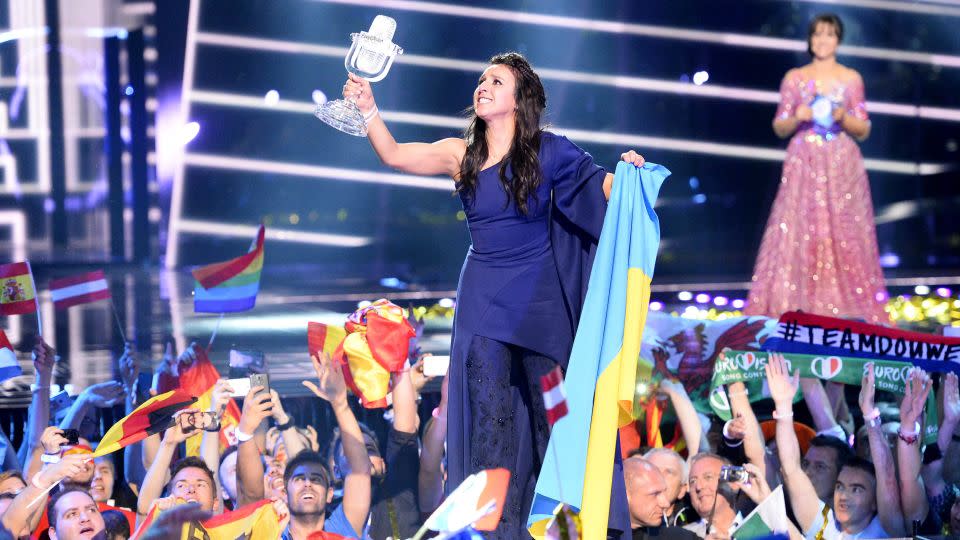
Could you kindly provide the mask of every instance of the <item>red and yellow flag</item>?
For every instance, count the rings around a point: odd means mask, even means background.
[[[25,261],[0,265],[0,314],[9,316],[27,314],[37,311],[36,292],[29,263]]]
[[[214,517],[203,522],[194,522],[183,524],[180,540],[192,540],[199,538],[214,540],[258,539],[277,539],[283,531],[280,527],[280,519],[270,500],[263,500]],[[130,538],[134,540],[141,538],[153,523],[160,511],[154,503],[145,519]]]
[[[200,411],[208,411],[211,406],[213,389],[220,375],[201,346],[194,344],[192,350],[194,361],[188,365],[180,364],[179,369],[179,377],[180,387],[194,395],[198,395],[196,406]],[[239,423],[240,410],[235,401],[229,400],[220,420],[221,424],[220,439],[222,448],[236,443],[234,431]],[[201,438],[193,436],[185,442],[188,456],[198,456]]]
[[[173,414],[193,404],[197,400],[190,393],[182,389],[178,389],[153,397],[145,402],[130,414],[112,426],[103,437],[94,453],[96,457],[103,456],[142,440],[150,435],[164,431],[172,425]]]
[[[366,307],[359,309],[349,316],[344,328],[316,323],[308,323],[308,346],[311,355],[315,355],[321,350],[331,353],[331,347],[335,347],[330,357],[342,366],[345,380],[352,392],[359,397],[364,408],[381,408],[387,406],[386,396],[390,391],[390,374],[403,371],[407,359],[410,339],[415,336],[415,331],[405,316],[402,308],[384,299],[380,299]]]

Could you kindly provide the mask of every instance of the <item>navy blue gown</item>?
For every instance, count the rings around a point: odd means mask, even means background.
[[[461,196],[472,242],[460,275],[452,340],[449,385],[447,454],[449,487],[457,487],[467,475],[487,468],[506,467],[514,473],[499,530],[488,536],[498,538],[526,538],[526,519],[549,434],[538,379],[556,365],[566,367],[587,284],[593,252],[601,232],[607,204],[601,187],[607,171],[595,164],[591,156],[565,138],[544,131],[539,152],[543,180],[534,197],[528,199],[528,214],[520,214],[499,180],[499,163],[480,172],[474,194]]]

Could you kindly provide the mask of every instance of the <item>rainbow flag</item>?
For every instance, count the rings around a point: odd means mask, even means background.
[[[662,183],[670,173],[665,167],[648,162],[641,169],[621,161],[618,166],[565,379],[569,414],[555,423],[538,481],[528,523],[534,537],[543,539],[545,528],[559,505],[565,503],[580,513],[584,538],[606,538],[613,486],[618,428],[631,423],[641,341],[650,295],[650,286],[660,239],[659,221],[653,208]],[[625,493],[620,498],[625,506]]]
[[[263,263],[265,228],[260,224],[256,238],[248,253],[234,259],[201,267],[191,271],[195,279],[194,302],[195,312],[218,313],[246,311],[254,307],[258,291]]]

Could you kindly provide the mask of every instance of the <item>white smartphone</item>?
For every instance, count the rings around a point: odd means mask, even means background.
[[[427,356],[423,358],[423,367],[424,375],[431,377],[442,377],[446,375],[448,371],[450,360],[450,356]]]
[[[250,381],[251,380],[247,377],[240,378],[228,379],[228,383],[233,390],[231,394],[232,397],[245,397],[251,388]]]

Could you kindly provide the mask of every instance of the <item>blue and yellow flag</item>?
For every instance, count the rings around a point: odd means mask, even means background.
[[[606,538],[618,428],[631,422],[637,374],[637,365],[650,295],[650,286],[660,239],[660,226],[653,206],[663,182],[671,172],[659,165],[647,162],[641,169],[622,161],[618,166],[565,379],[569,413],[554,425],[545,459],[539,477],[528,523],[531,533],[537,538],[543,538],[544,529],[559,504],[565,503],[580,511],[584,538]]]

